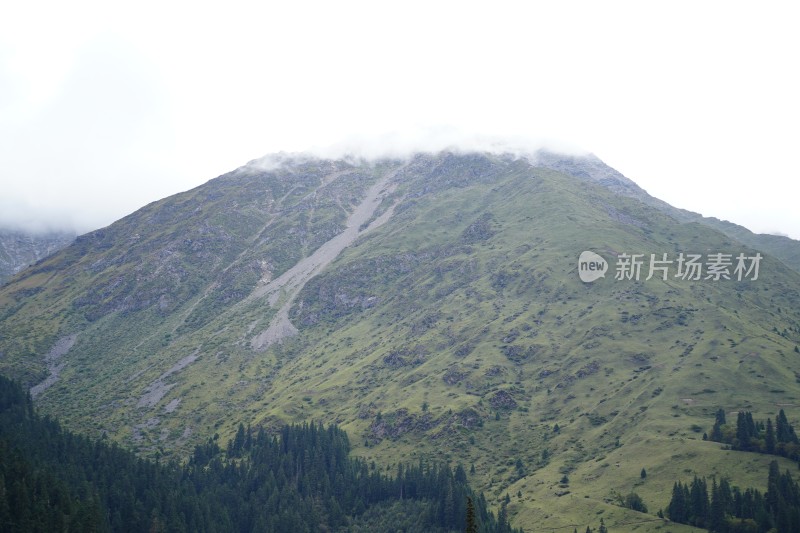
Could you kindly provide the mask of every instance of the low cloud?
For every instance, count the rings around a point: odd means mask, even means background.
[[[324,147],[312,147],[309,152],[319,157],[332,158],[350,157],[371,160],[389,157],[398,158],[406,158],[416,153],[435,153],[445,150],[457,152],[486,152],[496,154],[512,154],[518,156],[532,156],[539,150],[544,148],[562,152],[585,154],[585,151],[576,146],[558,140],[520,136],[509,136],[475,133],[451,127],[434,127],[415,130],[395,131],[370,135],[353,135],[340,142]]]
[[[765,233],[769,235],[781,237],[791,238],[789,234],[779,231],[766,231]]]
[[[79,232],[78,227],[80,226],[66,207],[58,210],[48,207],[36,208],[20,198],[13,199],[4,197],[0,199],[0,230],[17,231],[29,234],[69,233],[73,234]]]
[[[248,163],[247,167],[263,170],[271,170],[291,162],[312,158],[374,161],[387,158],[406,159],[418,153],[437,153],[443,151],[462,153],[476,152],[498,154],[510,154],[516,157],[535,159],[536,153],[542,149],[575,155],[585,155],[589,153],[574,144],[558,140],[521,136],[522,135],[509,136],[474,133],[450,127],[437,127],[412,130],[382,132],[384,133],[350,135],[340,141],[324,146],[313,146],[302,152],[269,154]]]

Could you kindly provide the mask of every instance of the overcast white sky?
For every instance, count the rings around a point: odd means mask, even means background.
[[[200,184],[260,156],[277,151],[299,151],[378,138],[400,140],[407,146],[477,134],[576,145],[598,156],[650,192],[676,206],[740,223],[757,232],[780,232],[800,239],[799,172],[795,161],[800,143],[799,17],[791,3],[697,2],[548,2],[546,7],[526,2],[287,2],[86,2],[28,2],[7,2],[0,18],[0,222],[37,227],[70,224],[82,232],[104,226],[147,203]]]

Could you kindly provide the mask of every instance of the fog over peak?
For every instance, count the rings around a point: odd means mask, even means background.
[[[185,6],[148,2],[129,5],[11,2],[0,21],[0,222],[32,227],[71,226],[81,232],[105,226],[152,201],[189,189],[262,155],[273,153],[370,160],[446,150],[530,155],[539,149],[584,154],[587,149],[655,196],[678,207],[736,221],[756,231],[777,230],[800,238],[800,212],[795,206],[800,180],[793,158],[798,142],[800,78],[789,67],[800,44],[791,6],[769,9],[711,3],[666,10],[595,3],[517,3],[503,6],[463,3],[421,3],[409,6],[316,3],[229,3],[224,6]],[[272,156],[256,160],[266,167],[276,162]],[[753,31],[750,39],[742,39],[742,27]]]
[[[76,221],[68,206],[58,209],[54,209],[48,206],[34,206],[20,198],[11,198],[1,197],[0,202],[0,231],[12,233],[20,233],[34,235],[44,235],[56,233],[61,234],[75,234],[92,229],[83,225]]]
[[[436,153],[447,151],[462,153],[481,152],[496,154],[511,154],[517,156],[532,156],[541,149],[584,156],[587,151],[571,143],[554,139],[539,138],[520,135],[479,134],[453,128],[440,127],[420,130],[396,131],[373,135],[355,135],[325,147],[312,147],[309,152],[319,157],[334,158],[352,157],[369,161],[384,158],[393,158],[404,159],[418,153]]]
[[[352,135],[340,141],[327,145],[318,145],[299,152],[280,152],[267,155],[249,162],[245,167],[263,170],[270,170],[292,163],[314,158],[360,162],[372,162],[383,159],[408,159],[417,154],[434,154],[446,151],[457,153],[474,153],[507,154],[517,157],[525,157],[534,162],[537,153],[543,150],[576,156],[587,156],[591,153],[576,145],[562,140],[530,137],[519,135],[508,136],[472,133],[452,128],[428,128],[420,131],[394,131],[371,135]]]

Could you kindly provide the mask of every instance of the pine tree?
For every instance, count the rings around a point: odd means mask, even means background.
[[[740,450],[748,450],[750,445],[750,433],[748,430],[748,422],[745,413],[740,411],[737,416],[737,425],[736,434],[737,444],[736,448]]]
[[[716,414],[715,422],[710,435],[709,439],[716,442],[722,442],[723,438],[721,427],[726,425],[726,421],[724,409],[719,408]]]
[[[233,441],[229,441],[228,448],[228,453],[229,457],[236,457],[240,456],[243,450],[246,438],[244,425],[240,423],[235,437]]]
[[[725,523],[725,505],[724,498],[719,487],[718,486],[715,479],[712,479],[711,500],[709,514],[709,527],[711,531],[723,531]]]
[[[640,473],[640,478],[642,479],[646,479],[647,476],[646,469],[643,467]]]
[[[515,466],[517,473],[518,477],[524,477],[525,473],[524,465],[519,457],[516,461]]]
[[[452,486],[453,485],[449,484],[445,495],[443,509],[443,518],[442,525],[449,528],[454,524],[456,515],[455,510],[455,501]]]
[[[771,454],[775,454],[775,447],[776,441],[775,434],[772,423],[771,419],[768,418],[766,427],[765,436],[765,449],[766,453]]]
[[[640,496],[634,492],[630,492],[625,498],[625,507],[638,512],[647,513],[647,508],[644,502]]]
[[[780,496],[780,473],[777,461],[773,460],[769,466],[768,482],[767,486],[766,503],[770,512],[774,515],[777,514]]]
[[[466,484],[467,482],[467,475],[462,464],[459,463],[456,467],[454,474],[454,478],[457,483]]]
[[[747,429],[748,439],[751,441],[758,436],[759,429],[752,416],[752,413],[748,411],[745,415],[746,431]],[[749,441],[749,448],[752,449],[753,447],[753,443]]]
[[[705,527],[708,516],[709,501],[706,482],[695,475],[690,491],[690,522],[699,527]]]
[[[501,502],[501,507],[498,513],[498,526],[500,531],[504,531],[510,528],[508,518],[508,514],[507,505],[505,501]]]
[[[474,504],[472,498],[468,496],[467,501],[467,505],[466,524],[465,533],[478,533],[478,529],[476,521]]]
[[[687,503],[685,499],[685,492],[680,482],[675,482],[673,487],[672,496],[667,510],[667,514],[670,520],[679,523],[688,523]]]
[[[776,435],[778,443],[797,443],[798,440],[794,430],[787,418],[783,409],[781,409],[776,420]]]

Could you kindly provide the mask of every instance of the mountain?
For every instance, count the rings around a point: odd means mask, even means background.
[[[47,256],[65,247],[74,240],[75,235],[68,232],[29,233],[21,230],[7,229],[0,229],[0,285],[4,284],[15,274],[26,267]]]
[[[669,504],[672,485],[698,476],[727,476],[740,487],[765,487],[769,456],[730,450],[701,437],[712,429],[716,412],[746,410],[762,420],[782,409],[797,424],[800,274],[767,251],[739,241],[701,221],[684,218],[631,194],[632,182],[610,175],[606,182],[573,167],[601,168],[591,156],[557,169],[545,154],[527,158],[483,153],[445,152],[374,161],[327,160],[301,156],[260,159],[185,193],[155,202],[102,230],[79,237],[72,245],[27,269],[0,290],[0,370],[30,386],[39,408],[62,419],[69,428],[107,435],[146,455],[185,457],[208,437],[232,438],[240,423],[273,430],[287,423],[315,420],[339,425],[353,438],[353,453],[390,471],[421,458],[470,464],[470,481],[495,506],[506,500],[513,524],[530,530],[542,526],[584,529],[603,518],[610,530],[654,531],[664,524],[654,514]],[[609,264],[605,278],[581,282],[578,259],[587,250]],[[675,276],[692,253],[700,256],[703,275],[698,281]],[[644,261],[640,278],[614,279],[634,253]],[[617,505],[634,491],[651,511],[645,514]],[[650,257],[673,261],[648,280]],[[712,279],[724,258],[729,260],[728,279]],[[750,270],[736,272],[739,254]],[[692,531],[689,526],[670,524],[671,531]]]

